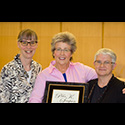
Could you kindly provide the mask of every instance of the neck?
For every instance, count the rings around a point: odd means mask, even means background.
[[[65,73],[69,66],[69,64],[63,65],[61,65],[55,64],[55,66],[61,73]]]
[[[98,86],[102,88],[106,86],[107,86],[107,85],[109,82],[112,76],[112,74],[111,74],[107,76],[98,76]]]
[[[31,67],[30,69],[31,61],[33,59],[27,59],[20,55],[20,59],[25,70],[26,71],[30,71]]]

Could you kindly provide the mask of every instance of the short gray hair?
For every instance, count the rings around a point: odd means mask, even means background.
[[[103,49],[99,49],[96,53],[94,59],[95,62],[96,60],[96,59],[99,54],[108,55],[112,58],[112,62],[115,63],[117,58],[116,54],[113,52],[114,51],[108,48],[101,48]]]

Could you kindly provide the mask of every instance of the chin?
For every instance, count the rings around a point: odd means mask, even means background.
[[[105,76],[107,74],[105,73],[96,73],[100,76]]]

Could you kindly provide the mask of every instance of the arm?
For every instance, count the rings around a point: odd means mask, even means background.
[[[120,90],[120,98],[119,96],[120,100],[120,103],[125,103],[125,82],[123,82],[123,85],[121,89]],[[121,92],[121,90],[122,90],[122,91]]]
[[[29,100],[29,103],[41,103],[44,95],[45,83],[46,82],[45,78],[42,73],[42,71],[37,77],[34,87]]]
[[[125,94],[125,87],[122,91],[123,94]],[[124,84],[125,84],[125,83],[124,82]]]
[[[9,77],[9,71],[4,67],[1,72],[0,77],[0,103],[8,103],[9,101],[10,93],[11,85],[11,81]]]
[[[125,78],[116,77],[118,78],[118,79],[124,82],[124,87],[125,85]],[[122,93],[125,94],[125,88],[123,88]]]
[[[92,68],[88,66],[85,66],[86,74],[87,83],[89,81],[97,78],[97,74],[95,70]]]

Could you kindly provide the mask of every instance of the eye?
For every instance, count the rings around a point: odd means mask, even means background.
[[[36,41],[32,41],[29,43],[34,44],[36,43]]]
[[[69,50],[68,49],[64,49],[65,52],[69,52]]]
[[[27,41],[22,41],[22,44],[25,45],[27,44]]]
[[[58,48],[55,50],[60,51],[61,51],[61,48]]]
[[[96,62],[99,64],[101,64],[101,61],[97,60]]]
[[[105,61],[104,64],[110,64],[110,62],[109,61]]]
[[[38,41],[31,41],[30,44],[32,46],[36,46],[37,42]]]

